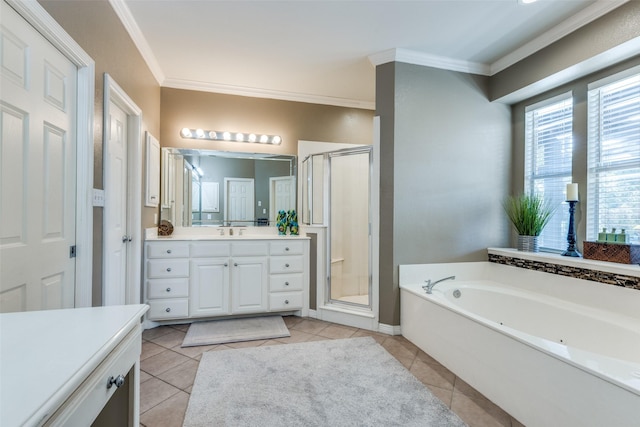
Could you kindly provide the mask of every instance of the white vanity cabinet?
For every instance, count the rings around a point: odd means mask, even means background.
[[[305,238],[263,238],[246,238],[183,240],[167,241],[158,239],[146,241],[146,294],[148,303],[151,307],[147,319],[156,321],[276,312],[299,311],[308,314],[308,268],[309,240]]]

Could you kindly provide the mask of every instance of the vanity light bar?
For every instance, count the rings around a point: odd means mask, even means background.
[[[277,135],[267,135],[265,134],[259,135],[251,133],[246,133],[223,131],[217,131],[198,129],[183,128],[180,133],[182,138],[189,139],[218,140],[223,141],[246,142],[278,145],[282,143],[282,138]]]

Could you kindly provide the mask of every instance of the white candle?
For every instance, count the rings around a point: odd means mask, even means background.
[[[576,183],[571,183],[566,185],[566,201],[577,201],[579,200],[578,195],[578,184]]]

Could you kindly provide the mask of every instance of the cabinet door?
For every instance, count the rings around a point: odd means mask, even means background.
[[[190,262],[190,278],[189,309],[190,317],[195,317],[221,315],[229,314],[230,267],[228,258],[210,258],[208,259],[192,259]]]
[[[267,288],[268,284],[267,267],[267,257],[238,257],[232,259],[232,313],[246,313],[263,312],[267,311]]]

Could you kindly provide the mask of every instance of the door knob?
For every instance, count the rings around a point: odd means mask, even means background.
[[[122,235],[122,242],[125,243],[132,240],[133,239],[129,236],[124,235],[123,237]]]

